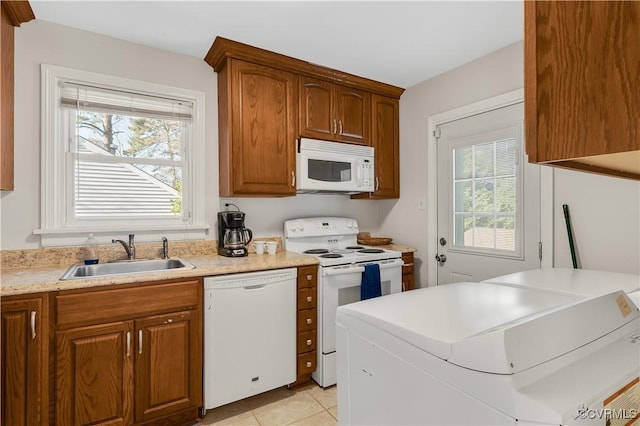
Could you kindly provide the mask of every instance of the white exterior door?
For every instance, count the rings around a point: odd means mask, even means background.
[[[501,275],[540,267],[539,247],[540,241],[540,166],[528,164],[524,155],[523,132],[523,103],[513,105],[444,124],[437,128],[438,183],[437,188],[437,257],[433,260],[437,265],[437,285],[463,281],[480,281]]]

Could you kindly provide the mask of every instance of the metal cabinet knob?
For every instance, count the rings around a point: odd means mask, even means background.
[[[306,277],[307,281],[311,281],[312,280],[312,276],[313,275],[310,274],[306,275]]]
[[[307,339],[306,344],[308,345],[306,346],[310,346],[312,345],[312,341],[311,339]]]
[[[306,321],[306,322],[308,325],[312,324],[312,320],[311,318],[307,318]]]
[[[307,296],[306,299],[307,302],[312,302],[313,298],[312,300],[312,296]]]
[[[309,368],[312,366],[312,362],[308,361],[306,363],[306,367]]]

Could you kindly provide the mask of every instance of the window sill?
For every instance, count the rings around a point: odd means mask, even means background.
[[[210,226],[206,225],[199,225],[177,226],[176,225],[144,226],[137,225],[131,228],[115,227],[92,227],[69,229],[34,229],[33,234],[41,236],[41,247],[74,246],[82,245],[87,238],[89,233],[92,233],[97,240],[99,244],[110,244],[112,239],[125,239],[129,233],[136,234],[136,242],[145,242],[160,241],[162,237],[166,237],[170,240],[205,240]]]

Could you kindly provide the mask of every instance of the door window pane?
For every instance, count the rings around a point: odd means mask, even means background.
[[[453,187],[454,200],[453,204],[454,212],[454,246],[459,247],[512,251],[516,251],[516,222],[517,188],[516,176],[518,163],[517,159],[516,140],[513,138],[461,147],[453,150],[453,168],[454,172]]]

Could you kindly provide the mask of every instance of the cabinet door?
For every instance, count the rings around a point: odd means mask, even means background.
[[[229,173],[233,176],[232,183],[233,193],[224,195],[272,195],[276,196],[295,195],[295,156],[297,112],[295,106],[297,95],[297,78],[294,74],[255,64],[235,60],[231,60],[231,105],[232,125],[230,161]],[[225,148],[221,146],[221,161],[225,160]]]
[[[136,335],[136,376],[135,380],[136,394],[136,422],[142,422],[166,416],[182,410],[202,406],[202,348],[199,338],[201,334],[201,324],[200,311],[186,311],[177,313],[154,316],[135,321]]]
[[[132,424],[133,416],[133,372],[134,358],[132,337],[133,325],[131,321],[75,328],[56,332],[56,425],[125,425]]]
[[[374,192],[355,195],[351,198],[365,198],[388,199],[399,198],[400,194],[399,161],[399,99],[376,95],[371,96],[371,109],[372,125],[371,144],[375,150],[375,175]]]
[[[639,179],[640,175],[638,158],[640,147],[640,92],[637,87],[640,68],[638,57],[640,53],[640,1],[603,2],[581,1],[560,2],[550,1],[525,2],[525,93],[526,151],[530,162],[546,163],[550,162],[560,166]]]
[[[326,140],[333,140],[338,130],[338,123],[332,108],[334,96],[333,91],[334,85],[324,81],[307,77],[300,77],[299,100],[299,128],[301,136]]]
[[[338,121],[336,136],[336,140],[348,142],[368,145],[369,141],[370,122],[371,108],[370,102],[371,97],[370,94],[364,91],[342,86],[336,86],[335,95],[335,115]]]
[[[0,424],[20,426],[25,425],[39,425],[45,423],[47,402],[46,367],[48,360],[46,352],[46,341],[47,323],[46,300],[41,297],[36,297],[25,299],[3,299],[1,305],[2,330],[1,339],[2,361],[1,378],[2,386],[1,419]]]

